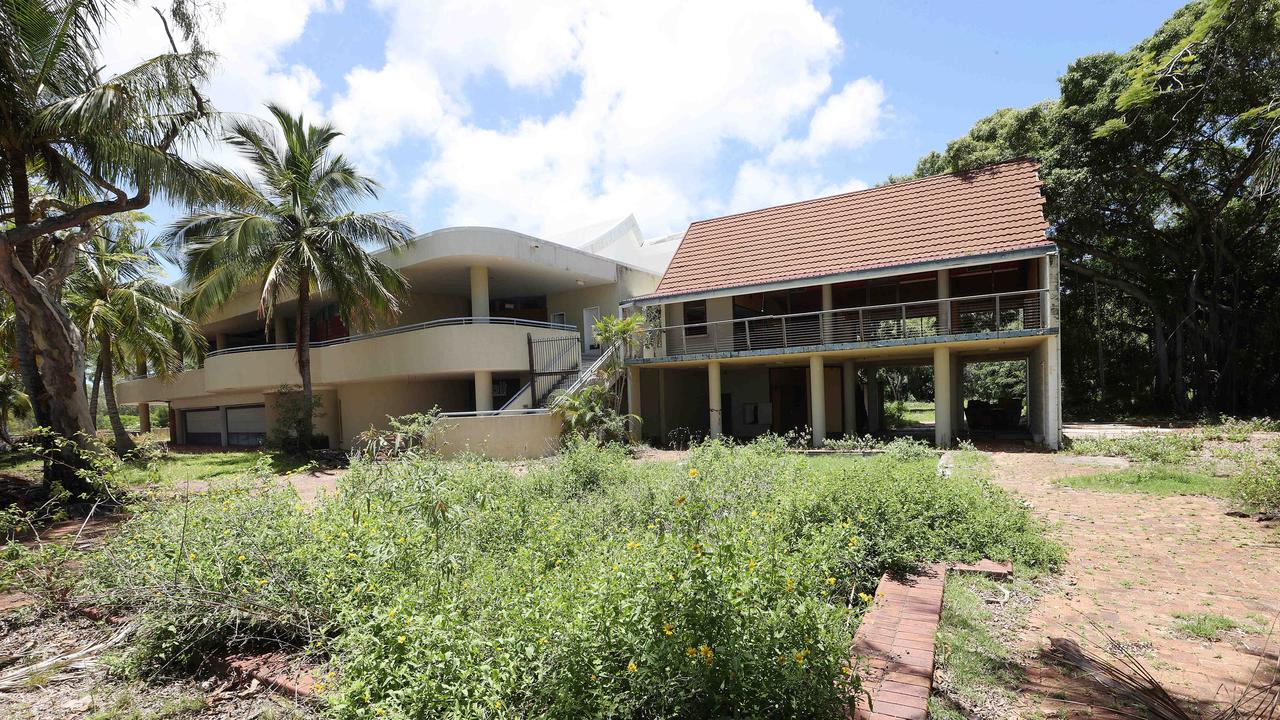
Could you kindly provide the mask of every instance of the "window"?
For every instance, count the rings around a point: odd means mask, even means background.
[[[686,327],[685,336],[705,336],[707,332],[707,309],[705,300],[683,302],[683,323]]]
[[[557,312],[552,314],[551,318],[551,322],[557,324],[565,325],[566,316],[564,312]]]

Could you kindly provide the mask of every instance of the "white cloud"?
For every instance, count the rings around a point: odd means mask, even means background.
[[[634,211],[651,233],[680,227],[692,216],[724,209],[723,163],[728,151],[764,158],[781,144],[803,142],[814,158],[829,148],[850,146],[839,134],[849,131],[860,112],[873,127],[882,95],[878,84],[863,78],[826,100],[803,141],[786,140],[792,127],[808,120],[827,94],[842,44],[832,24],[806,0],[749,0],[689,3],[676,0],[595,3],[584,0],[514,4],[493,0],[448,0],[428,4],[413,0],[380,0],[391,20],[384,67],[350,72],[346,93],[336,102],[331,116],[352,137],[350,148],[363,163],[386,163],[385,155],[406,138],[430,139],[436,152],[421,165],[411,191],[419,210],[443,201],[445,222],[508,224],[538,233]],[[566,84],[579,89],[571,105],[548,117],[514,118],[497,130],[476,120],[465,92],[468,79],[494,73],[510,87],[537,93]],[[772,171],[798,191],[816,183]]]
[[[807,136],[800,140],[788,140],[778,145],[770,155],[770,161],[776,163],[802,159],[812,160],[835,150],[853,149],[869,142],[878,136],[885,97],[883,86],[872,78],[864,77],[848,83],[837,93],[830,95],[814,113],[810,121]]]
[[[749,161],[741,165],[736,176],[728,209],[729,212],[738,212],[865,189],[869,186],[866,182],[856,179],[831,184],[819,174],[811,172],[785,171],[758,161]]]

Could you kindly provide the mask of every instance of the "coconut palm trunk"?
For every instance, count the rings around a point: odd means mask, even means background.
[[[103,394],[105,398],[106,410],[113,433],[116,452],[122,455],[136,449],[136,445],[124,426],[120,416],[114,390],[114,364],[112,342],[111,337],[104,332],[99,339],[101,350],[99,361],[102,373]]]
[[[296,333],[296,360],[302,384],[301,415],[297,432],[299,448],[302,452],[310,452],[314,433],[314,405],[310,353],[310,279],[308,274],[303,273],[298,285],[298,307]]]
[[[99,410],[100,392],[102,377],[102,368],[101,359],[96,365],[92,383],[90,399],[90,407],[94,420],[94,428],[97,429],[97,419]]]

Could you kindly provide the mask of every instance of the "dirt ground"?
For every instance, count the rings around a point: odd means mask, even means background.
[[[1122,717],[1103,710],[1102,696],[1086,679],[1069,677],[1041,656],[1049,637],[1088,638],[1100,649],[1109,642],[1093,623],[1140,658],[1145,667],[1174,695],[1197,705],[1218,705],[1237,697],[1243,689],[1276,671],[1280,606],[1280,533],[1251,520],[1227,516],[1228,505],[1217,499],[1188,496],[1163,497],[1073,489],[1055,484],[1055,478],[1100,472],[1124,462],[1111,458],[1084,458],[1035,452],[992,452],[996,482],[1024,498],[1038,516],[1055,524],[1069,552],[1069,563],[1029,615],[1029,627],[1020,646],[1029,678],[1019,697],[1023,717]],[[1224,633],[1219,641],[1206,641],[1177,631],[1175,613],[1211,613],[1231,618],[1245,627]]]

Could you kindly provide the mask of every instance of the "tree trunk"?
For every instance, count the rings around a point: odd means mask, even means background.
[[[310,451],[314,432],[314,401],[312,393],[312,382],[310,356],[310,278],[305,271],[299,281],[298,294],[296,337],[296,360],[302,383],[301,414],[297,431],[299,448],[304,453]]]
[[[13,300],[16,316],[28,329],[31,342],[32,358],[39,357],[37,373],[28,387],[38,393],[31,398],[38,423],[67,441],[61,448],[47,452],[44,476],[46,488],[58,483],[74,496],[87,497],[99,494],[98,487],[79,474],[89,466],[82,454],[91,449],[93,427],[85,384],[84,365],[84,346],[78,331],[60,300],[48,287],[34,281],[21,261],[17,258],[13,243],[0,239],[0,284]],[[25,376],[31,371],[28,365],[23,370]]]
[[[100,338],[100,364],[102,372],[102,380],[107,412],[114,436],[116,452],[122,456],[136,449],[136,445],[122,423],[114,391],[114,361],[112,351],[110,335],[104,332]]]
[[[97,429],[97,420],[100,406],[99,401],[102,373],[102,368],[101,359],[96,365],[91,389],[90,402],[91,415],[93,416],[95,432]]]

